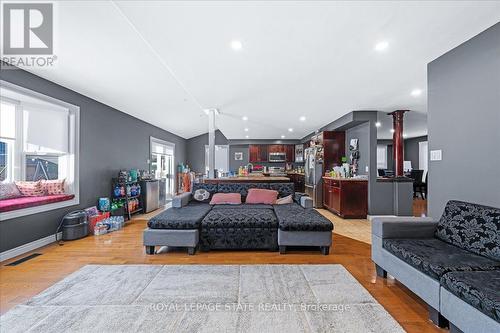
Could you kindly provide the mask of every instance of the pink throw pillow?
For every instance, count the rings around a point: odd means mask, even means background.
[[[64,189],[64,185],[65,179],[61,179],[63,180],[41,180],[42,188],[44,192],[48,195],[65,194]]]
[[[249,189],[248,194],[246,199],[246,203],[251,204],[272,204],[276,201],[278,194],[278,192],[274,190],[260,189]]]
[[[41,181],[31,182],[33,181],[16,181],[15,183],[17,187],[23,196],[30,196],[28,197],[37,196],[44,196],[45,194],[42,187]]]
[[[276,205],[290,204],[294,202],[293,201],[292,195],[288,195],[288,196],[281,198],[277,199],[275,202]]]
[[[214,194],[210,202],[210,205],[225,204],[241,204],[241,194],[237,193],[218,193]]]

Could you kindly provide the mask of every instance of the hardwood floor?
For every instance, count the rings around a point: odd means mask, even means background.
[[[427,216],[427,201],[426,199],[414,198],[413,201],[413,215],[418,217],[423,216]]]
[[[317,251],[292,251],[282,256],[278,252],[258,251],[222,251],[200,252],[193,256],[188,256],[185,250],[172,251],[151,256],[145,254],[142,244],[142,231],[146,225],[146,219],[140,217],[129,222],[124,229],[103,236],[90,236],[80,240],[66,242],[61,247],[55,243],[32,252],[43,254],[17,266],[6,266],[4,265],[20,258],[14,258],[1,264],[0,271],[0,310],[2,314],[14,306],[24,302],[73,272],[88,264],[272,264],[342,264],[386,309],[408,332],[445,332],[432,324],[427,318],[427,307],[420,299],[398,282],[391,278],[385,279],[377,278],[370,257],[370,246],[367,242],[355,239],[358,233],[360,239],[367,237],[360,231],[354,231],[357,223],[363,223],[364,230],[369,225],[367,220],[344,220],[330,216],[328,212],[321,212],[326,216],[332,219],[336,229],[333,238],[333,247],[328,256],[323,256]]]

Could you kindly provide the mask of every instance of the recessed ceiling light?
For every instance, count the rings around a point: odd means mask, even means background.
[[[247,121],[248,119],[248,117],[247,116],[243,116],[242,119],[243,121]]]
[[[244,137],[248,139],[250,137],[247,135]]]
[[[281,139],[284,139],[285,137],[285,135],[281,135]]]
[[[289,133],[290,132],[293,132],[293,128],[288,128]]]
[[[231,41],[230,45],[233,50],[238,51],[242,49],[242,42],[238,40],[235,40]]]
[[[381,122],[376,122],[375,125],[377,128],[381,127]]]
[[[393,133],[396,131],[393,129],[391,129],[390,132]]]
[[[417,97],[421,95],[422,94],[422,90],[420,89],[415,89],[411,91],[411,95],[415,97]]]
[[[376,43],[374,48],[375,50],[380,52],[384,51],[388,48],[389,44],[387,41],[381,41],[377,43]]]
[[[301,121],[305,121],[306,119],[306,117],[304,116],[302,116],[298,119]]]
[[[244,128],[244,131],[247,132],[250,130],[248,128]]]

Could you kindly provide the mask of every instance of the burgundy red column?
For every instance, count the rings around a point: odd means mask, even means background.
[[[404,150],[403,127],[403,121],[404,113],[410,110],[397,110],[388,114],[393,116],[393,130],[394,128],[393,137],[393,151],[395,175],[396,177],[400,177],[404,176],[403,164],[404,160]]]

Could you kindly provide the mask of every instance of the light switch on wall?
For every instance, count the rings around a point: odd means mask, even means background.
[[[441,161],[442,159],[442,150],[431,150],[430,153],[430,160],[433,161]]]
[[[369,172],[369,167],[367,166],[365,166],[365,172],[369,173],[367,172]]]

